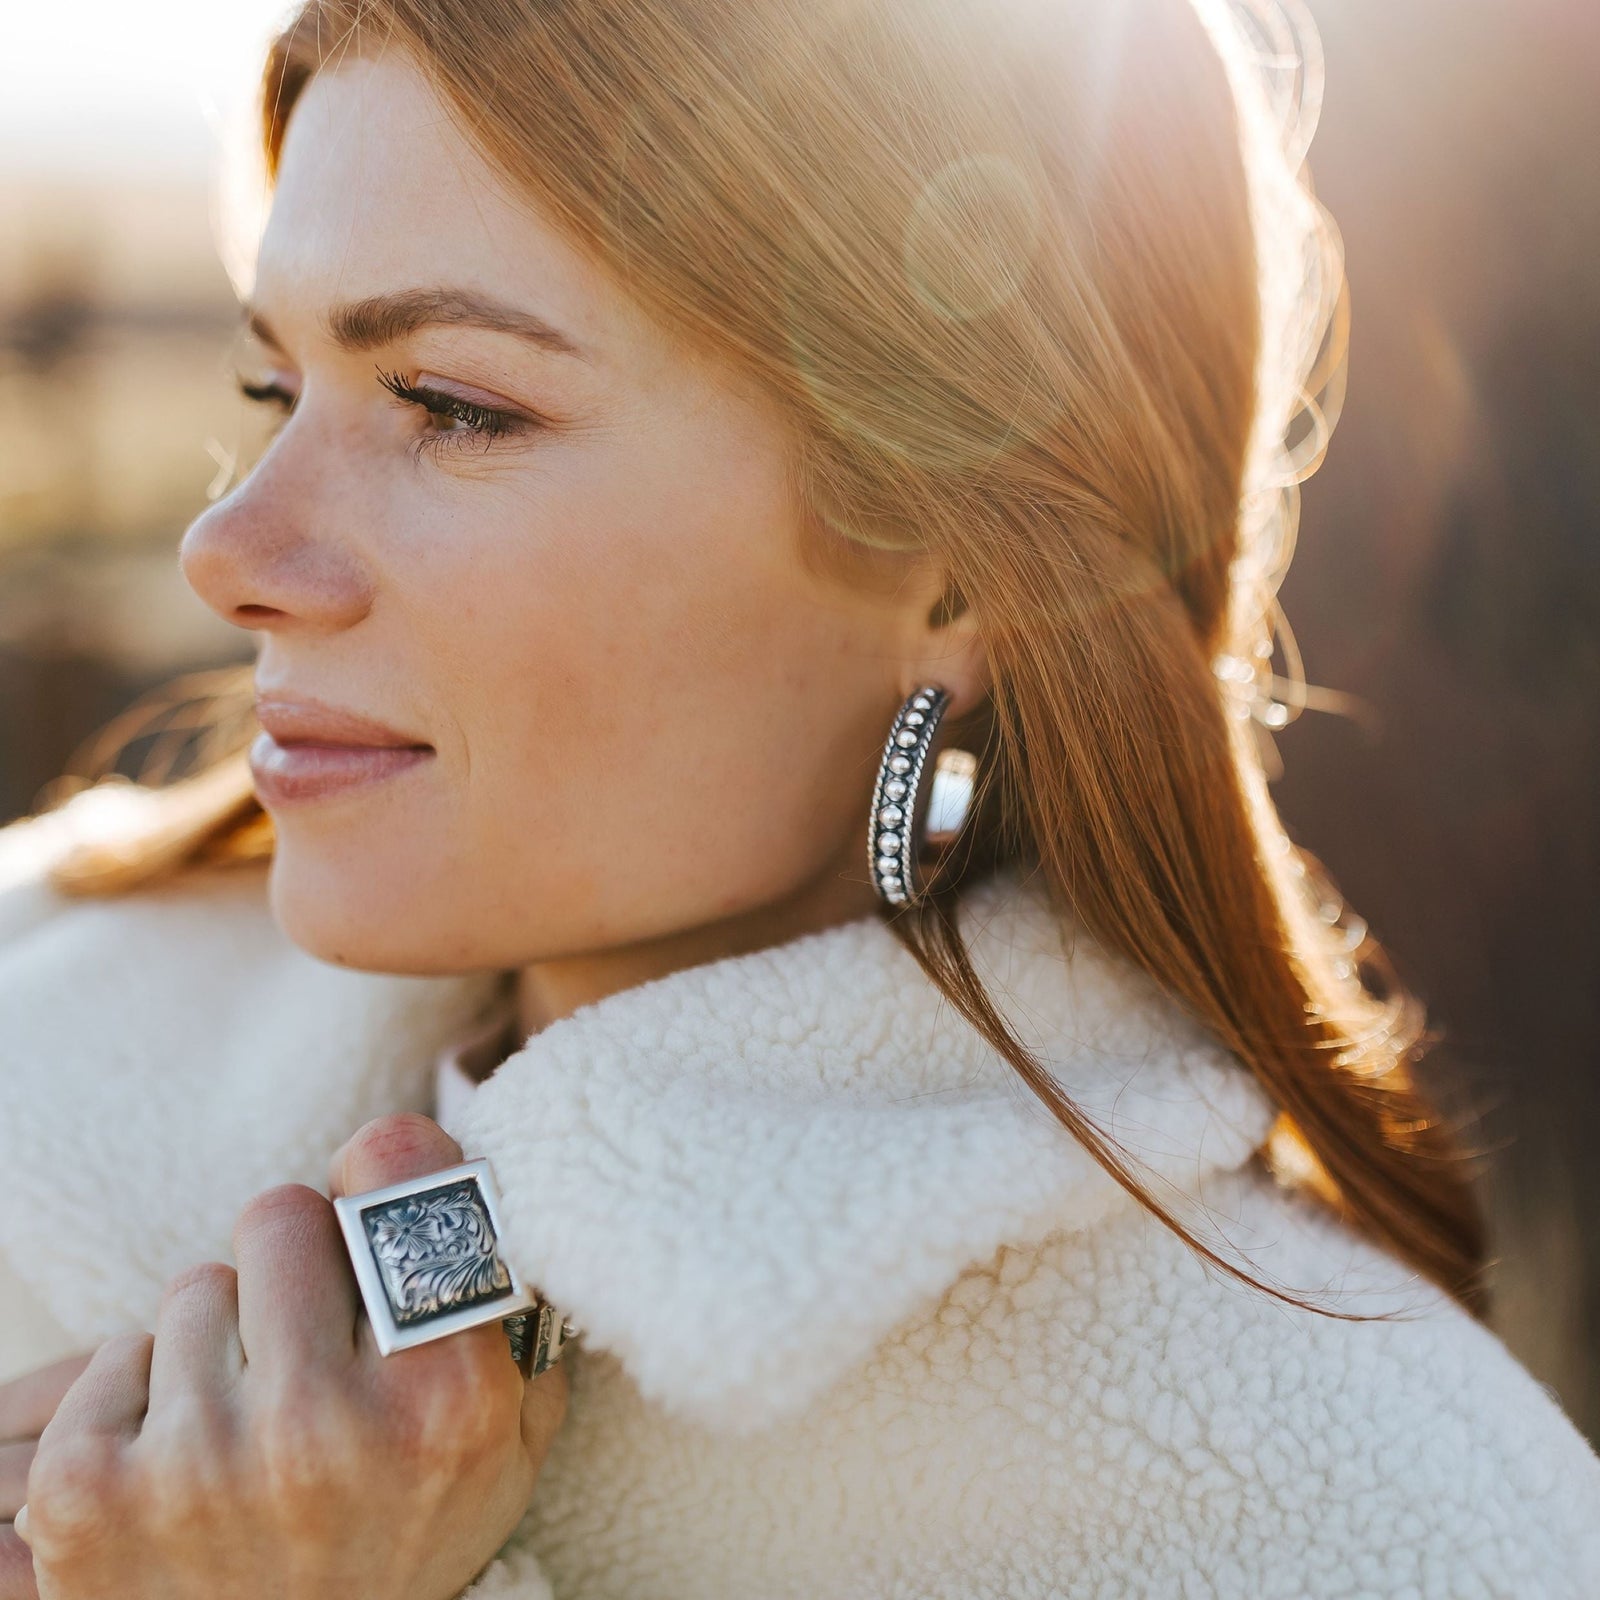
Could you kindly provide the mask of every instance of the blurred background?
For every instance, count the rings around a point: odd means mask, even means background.
[[[1322,860],[1444,1034],[1426,1069],[1486,1111],[1474,1138],[1490,1151],[1498,1332],[1589,1436],[1600,1441],[1600,890],[1600,92],[1600,7],[1587,0],[1311,0],[1327,56],[1327,98],[1311,158],[1318,190],[1343,229],[1353,305],[1348,399],[1326,463],[1306,488],[1297,554],[1280,594],[1312,683],[1353,698],[1339,714],[1309,710],[1275,738],[1286,769],[1273,788],[1290,834]],[[0,72],[0,823],[35,808],[90,738],[142,693],[176,675],[249,659],[248,639],[214,619],[180,581],[174,555],[183,527],[223,483],[240,413],[224,363],[236,307],[216,242],[261,196],[218,190],[217,150],[247,130],[252,73],[283,5],[259,0],[143,0],[135,6],[90,2],[64,15],[41,5],[9,14]]]

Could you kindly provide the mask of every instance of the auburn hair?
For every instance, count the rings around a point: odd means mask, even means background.
[[[385,47],[407,51],[490,163],[665,323],[758,381],[793,423],[795,477],[816,561],[864,572],[899,551],[934,552],[950,576],[945,605],[974,609],[990,661],[993,692],[952,731],[981,753],[976,814],[926,902],[883,914],[935,983],[1120,1184],[1210,1262],[1291,1303],[1326,1310],[1247,1275],[1185,1228],[1014,1035],[985,992],[957,930],[956,908],[968,874],[1015,862],[1098,940],[1151,976],[1250,1070],[1279,1112],[1260,1159],[1482,1317],[1486,1229],[1461,1138],[1416,1083],[1415,1065],[1438,1036],[1316,858],[1288,838],[1267,791],[1273,736],[1308,700],[1276,591],[1294,544],[1300,483],[1320,462],[1342,393],[1347,303],[1340,243],[1304,168],[1321,84],[1316,35],[1300,12],[1248,0],[307,0],[272,45],[262,79],[262,137],[271,177],[297,97],[315,74]],[[179,686],[222,734],[196,773],[166,784],[134,836],[69,853],[53,875],[63,892],[115,893],[199,862],[260,860],[272,851],[272,824],[251,793],[239,679]],[[172,730],[138,708],[108,738]],[[1291,676],[1271,670],[1281,644]]]

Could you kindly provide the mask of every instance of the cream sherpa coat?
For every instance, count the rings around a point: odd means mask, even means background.
[[[1274,1182],[1253,1157],[1273,1114],[1248,1074],[1144,980],[1078,934],[1065,945],[1035,891],[1006,876],[973,890],[965,914],[981,967],[1024,1037],[1204,1236],[1280,1284],[1403,1319],[1353,1324],[1293,1310],[1216,1272],[1134,1204],[935,993],[913,960],[875,917],[677,974],[593,1004],[536,1035],[479,1089],[449,1128],[470,1155],[490,1156],[504,1194],[509,1256],[586,1330],[570,1355],[571,1407],[521,1528],[468,1593],[478,1600],[1029,1600],[1049,1596],[1352,1596],[1590,1600],[1600,1595],[1600,1463],[1549,1396],[1482,1326]],[[68,811],[0,833],[0,1243],[12,1371],[152,1321],[163,1283],[192,1261],[228,1257],[233,1219],[248,1197],[279,1180],[321,1185],[329,1153],[368,1116],[430,1106],[434,1054],[484,1015],[493,978],[407,979],[337,971],[290,947],[268,915],[261,871],[217,871],[127,899],[64,903],[39,878],[73,822]]]

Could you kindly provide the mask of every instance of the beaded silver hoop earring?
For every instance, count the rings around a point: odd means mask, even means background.
[[[922,783],[936,732],[952,696],[938,685],[924,685],[908,697],[896,713],[884,749],[869,815],[868,852],[870,877],[881,900],[894,907],[918,902],[927,892],[923,855],[931,851],[936,865],[958,837],[970,811],[978,762],[973,752],[956,748],[943,749],[934,762],[931,784]]]

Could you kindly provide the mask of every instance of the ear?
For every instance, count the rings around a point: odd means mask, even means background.
[[[902,699],[929,683],[941,685],[952,697],[946,715],[953,722],[979,706],[992,689],[992,674],[985,642],[974,610],[941,566],[925,565],[907,582],[903,594],[905,608],[901,652],[900,683]]]

